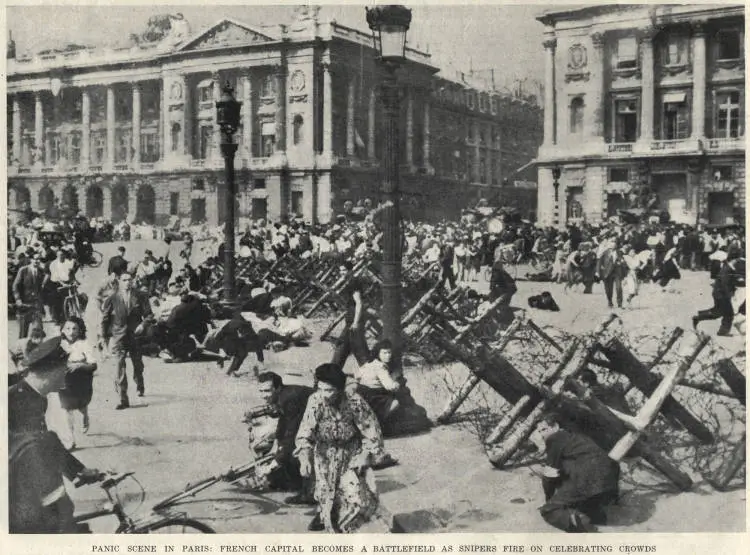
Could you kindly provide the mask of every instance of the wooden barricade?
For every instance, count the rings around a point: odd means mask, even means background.
[[[708,478],[709,483],[716,489],[720,491],[726,491],[732,479],[736,476],[740,469],[744,467],[746,462],[746,433],[743,432],[741,439],[735,446],[729,456],[722,463],[715,473]],[[717,365],[717,371],[722,378],[727,384],[734,395],[743,406],[746,406],[746,378],[731,360],[727,359],[721,359]]]

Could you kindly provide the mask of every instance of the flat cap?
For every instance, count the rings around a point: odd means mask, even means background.
[[[60,361],[67,360],[68,354],[61,346],[62,337],[58,336],[45,340],[27,354],[24,362],[26,367],[30,370],[44,371]]]

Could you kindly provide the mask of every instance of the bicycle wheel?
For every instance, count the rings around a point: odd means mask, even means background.
[[[82,313],[77,297],[67,297],[64,301],[63,309],[63,313],[65,318],[76,317],[82,317]]]
[[[103,259],[102,254],[94,250],[91,254],[90,261],[86,264],[90,267],[95,268],[101,266]]]
[[[199,533],[206,534],[212,534],[217,533],[211,527],[199,521],[190,518],[182,517],[176,517],[174,518],[160,522],[152,526],[144,528],[140,533],[157,534],[195,534]]]

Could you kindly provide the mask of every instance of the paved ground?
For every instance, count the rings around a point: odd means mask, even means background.
[[[103,361],[96,376],[90,435],[79,437],[79,457],[87,464],[101,469],[133,470],[148,493],[146,506],[181,489],[186,483],[221,472],[247,461],[247,427],[240,422],[243,412],[260,401],[250,369],[254,360],[246,361],[244,377],[228,378],[212,364],[199,363],[168,365],[156,359],[146,359],[146,397],[130,399],[135,404],[129,411],[116,411],[112,361]],[[383,502],[409,532],[552,532],[536,511],[543,501],[539,479],[531,466],[501,472],[492,468],[476,438],[465,426],[455,423],[415,437],[387,440],[386,447],[401,462],[399,466],[376,472]],[[628,490],[603,531],[671,532],[742,531],[745,527],[745,489],[720,494],[700,483],[693,493],[661,494],[650,490]],[[284,494],[248,495],[221,483],[184,506],[185,512],[214,526],[220,532],[304,532],[312,510],[285,506]],[[672,293],[664,293],[648,286],[632,308],[618,311],[626,329],[639,331],[677,326],[690,329],[690,314],[711,304],[708,275],[686,272]],[[514,304],[521,306],[529,295],[549,289],[560,305],[561,313],[532,312],[533,319],[543,325],[554,325],[572,332],[590,332],[608,312],[602,289],[596,285],[595,294],[587,297],[578,292],[564,293],[559,285],[521,282]],[[314,342],[310,347],[269,354],[266,368],[280,372],[289,383],[311,383],[312,368],[331,357],[331,344]],[[441,383],[446,372],[460,381],[467,373],[458,365],[445,369],[408,367],[407,376],[414,395],[433,418],[444,405],[446,392]],[[74,497],[79,508],[88,509],[102,500],[96,486],[75,490]],[[166,246],[153,240],[127,243],[127,259],[139,258],[147,247],[159,254]],[[83,289],[91,294],[104,275],[104,267],[84,272]],[[718,345],[730,355],[744,349],[744,337],[720,338]],[[92,527],[98,532],[113,531],[114,522],[103,518]],[[107,261],[116,245],[98,245]],[[705,331],[714,334],[719,323],[705,323]],[[10,338],[17,337],[15,322],[10,321]],[[96,315],[92,305],[87,318],[93,325]],[[312,322],[316,330],[324,329],[326,322]]]

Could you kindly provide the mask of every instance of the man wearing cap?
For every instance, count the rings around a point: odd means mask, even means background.
[[[118,254],[109,259],[107,274],[114,274],[118,277],[127,271],[128,262],[124,257],[126,249],[121,245],[118,249]]]
[[[138,395],[142,397],[145,393],[143,374],[144,367],[140,350],[135,335],[136,328],[145,320],[154,318],[148,298],[137,290],[132,288],[132,276],[126,272],[119,277],[119,289],[102,303],[102,320],[101,335],[104,340],[110,342],[110,349],[117,361],[117,372],[115,385],[120,397],[120,402],[115,409],[120,410],[130,407],[127,393],[128,385],[126,370],[126,356],[130,356],[133,366],[133,377],[137,387]]]
[[[25,359],[26,377],[8,389],[9,463],[9,529],[11,533],[72,533],[79,532],[73,518],[74,507],[65,490],[63,476],[81,483],[92,483],[101,478],[99,470],[87,468],[64,448],[56,434],[47,430],[44,416],[47,408],[46,394],[60,390],[64,386],[67,369],[67,353],[62,349],[60,336],[41,343],[36,349],[29,352]]]
[[[29,325],[36,320],[41,320],[43,313],[42,294],[45,275],[41,254],[37,251],[32,251],[30,255],[30,261],[27,265],[20,268],[14,280],[12,288],[16,304],[22,310],[18,310],[19,332],[19,338],[27,337]]]

